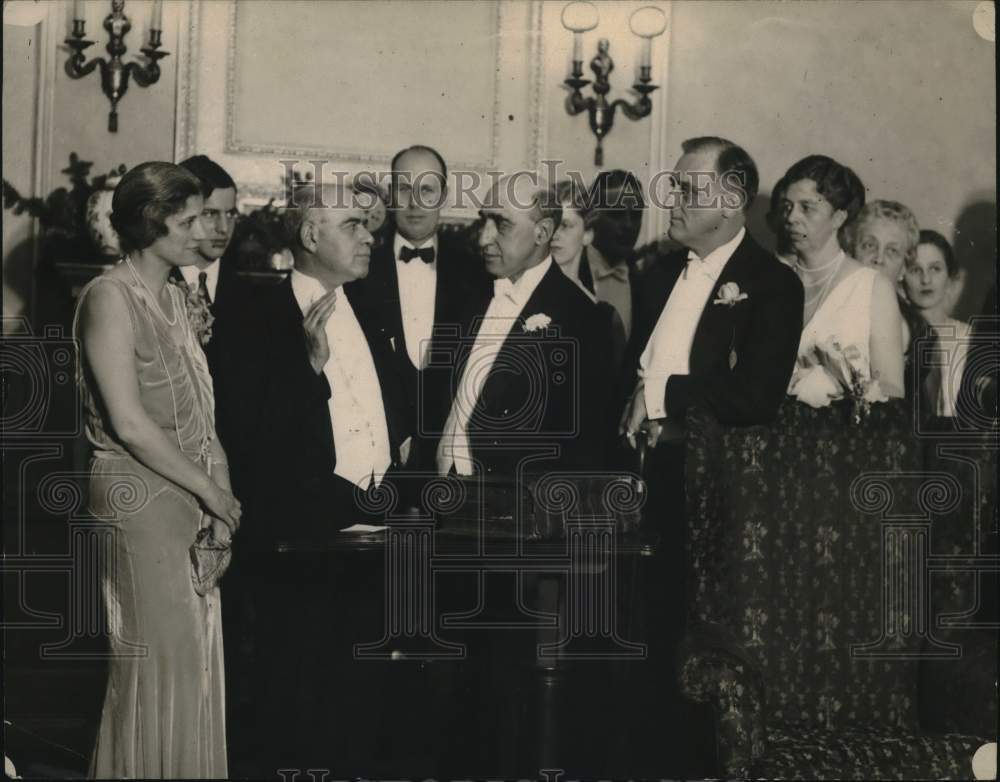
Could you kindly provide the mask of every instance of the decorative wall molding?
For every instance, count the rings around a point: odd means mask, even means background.
[[[235,154],[267,155],[284,158],[321,159],[338,162],[389,164],[397,149],[379,152],[361,153],[347,149],[322,146],[288,146],[280,144],[254,144],[241,140],[236,120],[236,96],[237,92],[236,71],[239,58],[238,14],[240,5],[234,2],[231,6],[229,24],[229,35],[230,45],[227,53],[226,118],[225,152]],[[495,168],[498,162],[501,107],[500,94],[500,54],[498,46],[493,82],[494,97],[489,159],[482,161],[460,160],[448,161],[450,166],[457,168]],[[505,27],[505,22],[510,13],[508,5],[502,1],[493,0],[495,36],[501,40]],[[535,74],[541,69],[538,61],[532,63]],[[536,129],[537,122],[531,122]],[[537,135],[537,130],[533,130],[533,135]]]
[[[530,49],[530,89],[529,100],[532,112],[531,138],[529,144],[530,154],[525,166],[529,170],[537,169],[542,159],[546,122],[544,54],[544,39],[542,23],[542,2],[531,2],[529,27],[530,33],[529,45]]]
[[[199,58],[200,39],[199,35],[202,6],[201,0],[189,0],[182,8],[179,24],[178,41],[178,66],[175,135],[175,161],[180,161],[194,154],[197,125],[197,117],[198,81],[196,69]]]
[[[58,17],[59,7],[50,3],[37,27],[39,47],[37,66],[37,92],[35,98],[34,132],[35,146],[32,151],[34,176],[32,195],[48,194],[53,188],[52,176],[53,124],[55,93],[55,74],[57,55],[60,51],[65,30]]]
[[[182,23],[179,47],[175,155],[178,160],[197,152],[207,154],[231,171],[240,186],[241,201],[263,201],[271,197],[281,198],[282,159],[325,160],[352,174],[367,169],[386,170],[396,149],[373,148],[370,152],[336,146],[262,142],[249,137],[240,127],[238,70],[242,48],[241,14],[246,12],[234,1],[206,3],[189,0]],[[542,15],[540,0],[514,4],[499,0],[493,3],[493,73],[484,77],[484,83],[492,83],[492,116],[488,120],[490,136],[479,159],[448,159],[449,167],[484,173],[491,170],[539,167],[545,135]],[[461,133],[460,125],[441,123],[443,132]],[[449,209],[445,215],[468,216],[464,210]],[[350,107],[364,121],[363,107]]]
[[[656,4],[665,12],[667,23],[667,33],[656,40],[657,52],[656,56],[657,68],[653,75],[654,83],[661,87],[652,95],[654,108],[650,115],[649,171],[654,172],[664,171],[672,167],[679,150],[670,148],[668,125],[669,90],[670,82],[670,54],[673,25],[673,3],[660,3]],[[639,244],[650,242],[661,236],[665,236],[669,226],[669,211],[665,209],[647,207]]]

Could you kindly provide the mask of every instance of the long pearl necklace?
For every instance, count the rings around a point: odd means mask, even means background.
[[[795,264],[796,268],[803,273],[808,272],[821,272],[837,264],[844,253],[840,251],[832,257],[830,261],[820,266],[813,268],[811,268],[801,263],[800,259],[796,256]]]
[[[820,290],[807,294],[804,303],[807,310],[815,303],[817,309],[824,299],[837,276],[846,257],[845,253],[841,249],[831,261],[816,269],[808,269],[810,271],[822,271],[830,269],[822,278],[811,281],[803,281],[804,286],[808,289],[820,286]],[[796,261],[796,267],[801,278],[803,272],[807,270],[800,262]]]
[[[171,301],[173,305],[173,319],[168,318],[159,303],[158,298],[152,291],[138,273],[134,266],[130,256],[126,254],[125,260],[135,280],[146,290],[153,302],[155,307],[167,325],[172,327],[176,325],[177,321],[177,309],[172,296]]]

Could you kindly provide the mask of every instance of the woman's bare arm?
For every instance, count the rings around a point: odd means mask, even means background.
[[[872,291],[870,347],[871,367],[874,376],[878,378],[881,389],[889,397],[900,398],[904,397],[904,346],[902,340],[902,321],[895,290],[891,283],[881,275],[877,275]]]
[[[81,305],[80,319],[82,351],[96,383],[98,393],[107,411],[114,434],[132,456],[147,467],[199,497],[213,514],[228,519],[235,513],[238,519],[239,507],[232,495],[213,481],[206,472],[182,454],[177,445],[150,419],[142,405],[133,361],[134,341],[128,309],[122,295],[113,285],[99,284],[91,288]]]

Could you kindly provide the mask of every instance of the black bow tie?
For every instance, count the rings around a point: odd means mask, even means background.
[[[435,259],[435,251],[433,246],[429,246],[418,249],[408,246],[402,246],[400,253],[400,260],[406,264],[415,257],[419,257],[424,263],[432,263]]]

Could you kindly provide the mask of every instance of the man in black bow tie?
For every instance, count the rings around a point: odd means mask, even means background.
[[[457,238],[439,230],[441,211],[447,196],[447,166],[441,155],[430,147],[418,145],[400,151],[392,160],[390,210],[395,226],[392,240],[373,250],[369,275],[360,285],[382,331],[386,334],[402,369],[409,411],[416,436],[407,467],[418,470],[433,470],[435,449],[448,410],[450,373],[428,370],[428,357],[435,329],[457,328],[465,301],[490,283],[478,257]]]

